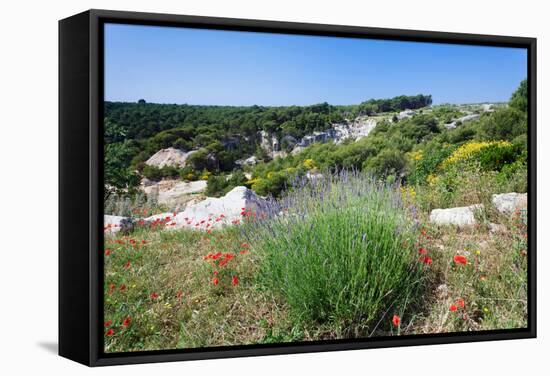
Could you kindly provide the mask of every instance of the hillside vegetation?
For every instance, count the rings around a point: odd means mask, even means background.
[[[416,96],[402,96],[384,100],[370,100],[358,105],[342,106],[333,106],[325,103],[309,106],[267,107],[261,106],[239,107],[151,104],[142,101],[135,103],[105,102],[105,184],[119,191],[136,188],[141,175],[154,178],[177,177],[193,180],[203,176],[230,172],[239,167],[234,163],[240,158],[257,155],[261,161],[269,159],[265,152],[260,146],[261,140],[258,132],[264,131],[280,139],[285,137],[300,138],[315,131],[325,130],[333,124],[362,115],[370,115],[376,113],[421,108],[431,104],[431,96],[418,95]],[[159,171],[143,163],[158,150],[168,147],[174,147],[185,151],[198,150],[190,159],[188,167],[184,169],[166,168]]]

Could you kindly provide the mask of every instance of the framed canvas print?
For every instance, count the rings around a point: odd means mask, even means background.
[[[536,336],[535,251],[536,40],[528,38],[95,10],[91,10],[59,21],[60,205],[59,354],[89,366],[525,338]]]

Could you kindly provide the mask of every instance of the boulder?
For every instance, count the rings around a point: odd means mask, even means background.
[[[270,155],[275,151],[279,151],[279,143],[276,137],[268,132],[263,130],[259,132],[260,138],[260,147]]]
[[[278,158],[285,158],[287,155],[288,154],[284,151],[275,151],[273,152],[272,153],[272,157],[273,159]]]
[[[198,194],[204,192],[207,185],[206,181],[202,180],[187,182],[179,180],[161,180],[163,181],[148,185],[143,185],[142,190],[149,195],[158,195],[157,199],[158,203],[167,205],[172,207],[185,204]]]
[[[435,209],[431,211],[429,218],[432,223],[439,225],[455,225],[460,227],[469,226],[475,225],[477,223],[475,217],[475,211],[483,208],[483,205],[479,204],[465,207],[459,207],[444,209]]]
[[[141,185],[144,187],[146,187],[154,185],[156,182],[149,179],[145,177],[141,179]]]
[[[149,158],[145,163],[150,166],[161,168],[167,166],[171,166],[180,168],[185,167],[187,159],[191,155],[196,152],[196,150],[185,152],[179,149],[173,148],[168,148],[166,149],[162,149]]]
[[[511,214],[518,210],[527,209],[527,193],[520,193],[510,192],[512,193],[496,194],[492,195],[492,202],[494,206],[500,213],[505,214]]]
[[[134,224],[132,218],[125,217],[121,216],[108,215],[104,215],[104,232],[106,233],[113,234],[117,233],[121,231],[126,234],[132,231],[134,227]]]
[[[406,119],[411,117],[416,113],[412,110],[408,109],[405,110],[400,112],[397,116],[398,119],[401,120]]]
[[[455,120],[450,123],[444,125],[445,128],[449,129],[453,129],[460,125],[464,123],[478,119],[481,116],[478,114],[469,114],[464,116],[463,116]]]
[[[214,228],[219,228],[225,225],[240,223],[243,219],[248,217],[261,218],[270,214],[268,201],[255,194],[253,191],[243,186],[239,186],[234,188],[224,196],[220,198],[208,198],[195,204],[189,205],[184,210],[175,216],[173,228],[187,228],[203,230]]]
[[[243,164],[248,166],[252,166],[258,163],[258,160],[256,156],[251,156],[243,161]]]
[[[291,155],[297,155],[301,153],[301,152],[306,148],[301,146],[297,146],[292,150]]]

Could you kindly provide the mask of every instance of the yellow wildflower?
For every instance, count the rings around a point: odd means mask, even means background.
[[[311,170],[312,169],[316,167],[313,159],[305,159],[303,163],[304,167]]]
[[[409,158],[414,161],[420,161],[423,157],[423,151],[421,150],[417,150],[419,151],[413,151],[408,153]]]
[[[464,144],[458,148],[447,158],[441,163],[441,167],[446,167],[452,164],[462,161],[467,160],[475,154],[484,148],[491,146],[506,147],[510,147],[513,145],[507,141],[471,141]]]
[[[426,178],[428,185],[432,186],[436,184],[439,180],[439,177],[437,175],[433,174],[429,174]]]

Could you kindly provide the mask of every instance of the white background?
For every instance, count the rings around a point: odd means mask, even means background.
[[[544,8],[546,1],[486,1],[456,0],[452,2],[411,0],[361,1],[237,0],[197,0],[179,1],[149,0],[41,1],[7,0],[2,3],[0,27],[0,104],[0,237],[0,375],[44,373],[63,375],[98,374],[108,375],[175,374],[197,375],[202,374],[274,375],[307,374],[393,374],[454,375],[539,374],[550,369],[549,322],[548,298],[550,277],[548,197],[548,167],[550,163],[549,136],[547,103],[549,86],[548,75],[550,42],[549,11]],[[57,338],[57,82],[57,21],[89,8],[97,8],[304,22],[538,37],[538,221],[538,331],[539,339],[309,354],[127,366],[90,369],[55,355]]]

